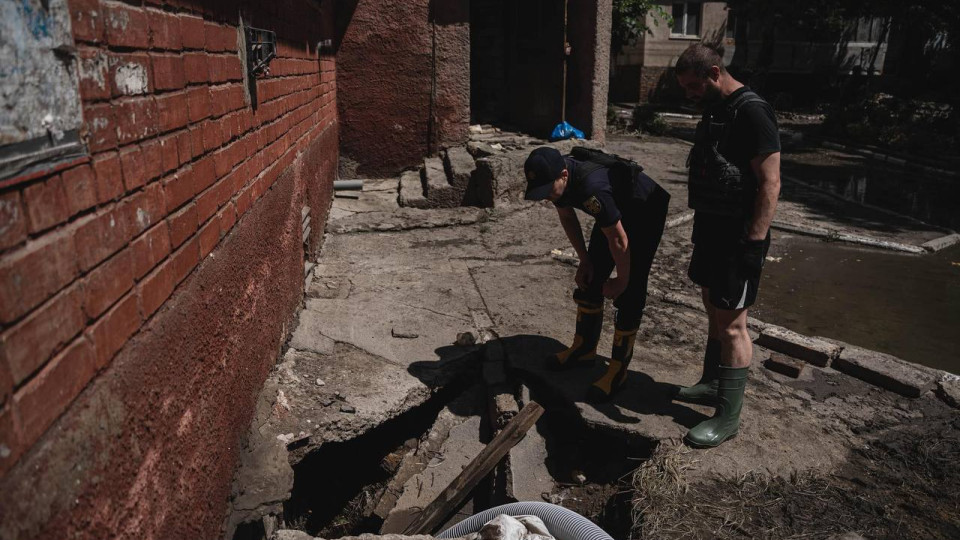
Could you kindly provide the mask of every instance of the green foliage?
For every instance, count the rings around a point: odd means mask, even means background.
[[[632,120],[633,128],[653,135],[663,135],[667,131],[669,126],[663,118],[652,107],[645,105],[641,105],[634,108]]]
[[[664,9],[663,5],[657,3],[652,0],[613,0],[611,54],[615,55],[631,40],[650,30],[646,23],[646,16],[652,9],[655,15],[654,24],[659,24],[658,20],[662,20],[668,24],[672,24],[672,18]]]
[[[956,111],[949,105],[898,98],[887,94],[875,94],[851,103],[837,105],[828,112],[822,128],[825,134],[843,139],[887,148],[911,154],[939,158],[953,155],[960,142]]]

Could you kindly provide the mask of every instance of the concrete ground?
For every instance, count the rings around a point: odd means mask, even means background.
[[[674,387],[698,379],[707,323],[684,271],[689,260],[691,224],[681,219],[665,233],[651,276],[651,293],[626,386],[609,404],[592,405],[583,401],[587,387],[605,368],[558,374],[544,370],[541,362],[548,353],[561,349],[572,336],[575,312],[571,297],[575,268],[568,257],[555,253],[569,245],[549,204],[500,199],[493,209],[459,208],[432,211],[397,207],[396,180],[369,181],[359,199],[335,198],[323,250],[308,286],[305,305],[287,351],[261,400],[258,436],[270,447],[285,446],[294,462],[327,442],[346,440],[415,407],[459,377],[476,377],[479,347],[454,345],[459,333],[492,331],[505,347],[511,374],[533,388],[546,408],[562,410],[578,423],[636,442],[674,449],[685,483],[696,485],[757,472],[769,478],[790,478],[800,473],[870,475],[862,452],[891,434],[926,426],[943,430],[954,445],[960,427],[955,410],[930,389],[954,387],[942,374],[924,370],[919,397],[909,398],[882,388],[868,376],[853,377],[832,368],[799,363],[803,373],[795,379],[763,367],[772,351],[756,345],[739,436],[716,449],[696,452],[678,449],[677,442],[689,428],[711,415],[712,409],[670,401]],[[847,204],[795,185],[785,189],[779,219],[917,245],[941,232],[861,207],[848,213]],[[689,147],[678,140],[613,137],[606,150],[637,159],[671,194],[671,219],[687,214],[684,161]],[[451,463],[462,463],[481,448],[461,436],[478,430],[471,412],[460,420]],[[605,355],[611,348],[612,312],[608,305],[600,351]],[[530,498],[545,494],[541,477],[519,492]],[[908,501],[895,500],[890,515],[907,514]],[[424,499],[401,490],[399,501]],[[527,445],[523,460],[542,454]],[[765,328],[761,322],[753,321],[755,336]],[[700,536],[711,536],[711,530],[691,528]],[[941,518],[956,525],[957,516]],[[418,485],[417,475],[406,484]]]

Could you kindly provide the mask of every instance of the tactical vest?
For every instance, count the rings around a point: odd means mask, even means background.
[[[629,198],[645,201],[657,186],[647,175],[642,174],[643,167],[634,161],[598,150],[578,146],[572,148],[570,156],[581,163],[575,170],[574,179],[575,184],[581,185],[586,177],[598,170],[604,168],[609,169],[609,175],[615,196],[625,195]]]
[[[687,164],[689,168],[688,187],[688,206],[695,210],[717,215],[736,217],[743,217],[747,211],[746,189],[752,189],[755,183],[748,182],[753,176],[752,171],[743,171],[719,153],[719,148],[723,146],[729,136],[739,110],[744,104],[765,101],[755,93],[749,90],[741,93],[730,103],[724,106],[721,114],[712,114],[708,109],[696,127],[695,143],[688,156]]]

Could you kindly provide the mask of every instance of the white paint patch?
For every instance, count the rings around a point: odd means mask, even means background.
[[[125,95],[138,95],[146,93],[148,89],[148,82],[146,70],[142,65],[134,63],[128,63],[118,67],[116,71],[115,78],[116,85],[119,91]]]
[[[177,432],[178,437],[182,437],[187,431],[192,422],[193,416],[192,409],[187,409],[180,419],[178,427]]]
[[[108,70],[107,56],[101,53],[99,53],[89,58],[83,58],[79,64],[79,75],[81,80],[93,82],[100,89],[106,89],[107,79],[106,74]]]
[[[142,229],[147,228],[150,224],[151,220],[150,219],[150,215],[145,211],[141,208],[137,208],[136,214],[138,223]]]

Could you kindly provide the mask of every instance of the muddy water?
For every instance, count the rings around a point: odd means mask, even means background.
[[[891,354],[910,361],[960,374],[960,245],[936,254],[917,256],[865,249],[803,237],[776,235],[764,272],[759,301],[754,314],[759,319],[786,327],[803,334],[823,336]]]

